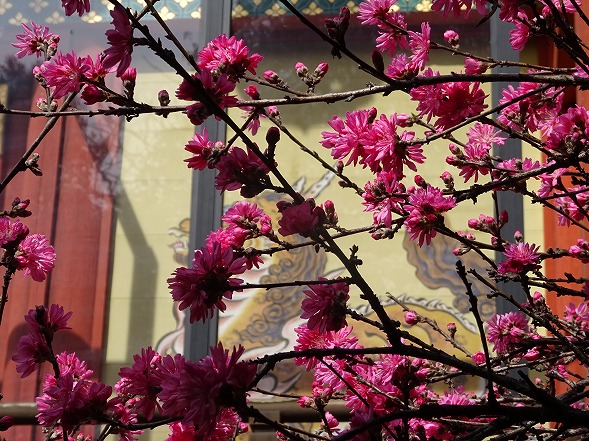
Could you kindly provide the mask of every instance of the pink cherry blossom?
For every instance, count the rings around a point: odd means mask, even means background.
[[[249,56],[249,49],[245,44],[243,40],[238,39],[234,36],[228,37],[224,34],[220,34],[206,45],[198,54],[199,60],[198,64],[199,68],[208,70],[213,72],[217,75],[222,74],[227,74],[231,81],[235,82],[242,78],[246,70],[255,75],[255,69],[263,57],[256,53]]]
[[[450,150],[456,149],[459,153],[457,155],[448,157],[445,161],[449,164],[460,168],[460,176],[463,176],[466,182],[474,175],[474,182],[478,181],[479,174],[483,175],[487,175],[490,171],[492,164],[489,152],[494,144],[501,145],[505,143],[505,138],[498,136],[499,131],[495,130],[493,126],[477,123],[470,128],[467,134],[468,140],[462,153],[456,146],[451,145]]]
[[[408,31],[409,40],[409,44],[412,54],[410,58],[412,62],[416,65],[419,70],[423,70],[425,68],[425,64],[429,61],[430,37],[431,28],[428,22],[423,22],[421,25],[421,33],[410,31]]]
[[[90,0],[61,0],[62,6],[65,10],[66,16],[70,16],[77,12],[80,17],[86,12],[90,12]]]
[[[567,321],[576,328],[582,331],[589,331],[589,305],[587,301],[583,301],[577,305],[571,302],[565,307],[564,318]]]
[[[222,143],[215,143],[209,140],[208,131],[204,127],[201,134],[195,133],[192,140],[188,141],[186,145],[185,150],[193,154],[193,156],[184,160],[187,164],[188,167],[197,170],[203,170],[209,166],[209,160],[213,159],[212,156],[215,149],[220,150],[224,147]]]
[[[336,132],[322,132],[322,139],[321,143],[323,147],[331,149],[331,154],[334,159],[343,159],[350,155],[347,164],[357,164],[359,159],[365,156],[363,143],[363,139],[371,124],[376,117],[376,108],[371,109],[347,112],[345,121],[335,115],[328,123]]]
[[[344,348],[361,348],[362,346],[358,344],[358,338],[352,335],[353,328],[349,326],[343,327],[337,331],[321,332],[318,330],[310,330],[306,324],[294,328],[297,335],[297,344],[293,349],[297,351],[302,351],[310,349],[328,349],[337,347]],[[305,365],[308,370],[314,369],[319,362],[317,358],[313,357],[297,357],[294,362],[298,365]],[[322,361],[326,358],[322,356]]]
[[[443,99],[445,99],[443,91],[440,85],[426,85],[412,88],[409,93],[412,100],[418,102],[417,109],[419,112],[418,116],[421,118],[424,116],[429,123],[432,117],[438,115],[440,106]],[[432,77],[441,75],[438,71],[434,71],[430,68],[427,68],[422,74],[423,77]]]
[[[58,99],[72,92],[79,92],[82,86],[82,82],[86,73],[89,71],[89,67],[82,58],[79,57],[73,52],[64,55],[60,52],[49,61],[44,62],[40,68],[40,72],[49,87],[53,88],[53,98]]]
[[[31,20],[31,29],[25,23],[21,23],[25,34],[20,34],[16,35],[18,42],[11,45],[20,50],[14,56],[18,58],[22,58],[26,56],[30,56],[34,54],[38,57],[45,54],[47,50],[51,47],[54,53],[60,38],[59,36],[50,32],[48,26],[42,27]]]
[[[128,407],[119,401],[117,396],[109,401],[108,406],[109,414],[114,420],[119,421],[122,425],[111,429],[111,433],[119,436],[119,441],[137,441],[137,435],[140,435],[144,432],[140,429],[131,429],[123,427],[123,425],[135,425],[138,421],[137,415]]]
[[[398,53],[393,57],[392,57],[391,61],[387,67],[386,75],[390,78],[394,78],[403,79],[413,77],[417,75],[419,71],[414,63],[409,61],[409,59],[405,53]]]
[[[172,277],[167,280],[174,300],[180,302],[179,310],[190,309],[190,323],[199,320],[205,321],[213,316],[216,307],[223,312],[226,308],[223,298],[231,299],[234,287],[239,286],[244,280],[232,276],[243,273],[246,269],[246,258],[236,258],[230,248],[222,250],[220,243],[215,243],[210,247],[204,247],[196,251],[191,268],[180,267],[175,270]]]
[[[373,221],[374,225],[384,224],[385,226],[390,228],[392,224],[392,217],[393,213],[401,214],[402,210],[402,203],[405,202],[405,187],[399,182],[398,177],[395,171],[382,171],[378,173],[375,180],[366,184],[362,196],[364,200],[363,203],[367,212],[374,211],[373,216]]]
[[[164,415],[176,417],[181,415],[183,423],[199,427],[195,433],[195,439],[209,439],[215,431],[224,427],[232,421],[235,427],[239,423],[234,416],[225,413],[235,406],[242,406],[246,404],[246,395],[248,388],[256,373],[256,366],[245,361],[238,361],[244,351],[244,347],[234,348],[230,354],[220,343],[211,349],[211,354],[197,363],[188,361],[183,364],[182,381],[178,383],[162,381],[162,396],[175,397],[174,401],[165,400],[163,408]],[[173,391],[168,391],[169,385],[179,386]]]
[[[589,242],[583,238],[579,238],[576,244],[569,247],[569,255],[579,259],[584,263],[589,263]]]
[[[19,242],[23,240],[29,233],[29,229],[23,224],[18,220],[11,222],[7,216],[0,216],[0,246],[4,247],[9,246],[14,246],[14,242],[18,241]]]
[[[443,36],[445,41],[452,46],[457,46],[459,43],[459,35],[456,31],[449,29],[444,32]]]
[[[535,131],[541,129],[546,137],[550,134],[563,102],[563,95],[554,88],[549,88],[541,94],[536,94],[512,103],[501,110],[498,117],[498,121],[514,129],[519,130],[524,127],[531,131]],[[522,82],[516,90],[510,85],[503,89],[502,93],[502,97],[499,101],[500,106],[505,104],[540,87],[540,84],[529,82]]]
[[[207,441],[230,441],[237,435],[248,431],[248,425],[242,422],[238,414],[231,409],[223,409],[217,419],[216,426],[208,436]],[[190,424],[184,424],[181,422],[176,422],[169,425],[171,432],[166,441],[194,441],[197,437],[197,432],[194,426]]]
[[[422,246],[424,242],[429,245],[432,239],[436,234],[435,226],[440,225],[443,221],[442,213],[449,211],[456,206],[456,200],[452,197],[445,197],[440,189],[431,186],[428,183],[426,188],[418,188],[409,193],[407,204],[403,207],[409,214],[404,223],[412,240],[418,239],[419,246]]]
[[[494,314],[487,324],[487,340],[494,344],[493,350],[500,354],[504,353],[513,348],[515,344],[519,343],[526,339],[529,333],[528,326],[528,320],[523,312],[511,312],[504,314]]]
[[[529,38],[530,34],[530,27],[527,23],[527,17],[525,13],[521,12],[518,15],[519,20],[514,21],[515,27],[514,29],[510,31],[510,43],[514,50],[522,51],[524,48]]]
[[[48,308],[42,306],[38,306],[34,309],[29,310],[25,318],[29,333],[19,339],[17,346],[17,352],[11,359],[17,363],[17,371],[23,378],[31,374],[40,365],[46,361],[54,361],[54,356],[50,345],[53,340],[55,333],[60,330],[69,329],[66,324],[73,312],[64,313],[63,307],[53,304]]]
[[[394,25],[380,24],[379,29],[378,36],[376,40],[377,45],[375,46],[382,52],[388,52],[392,57],[395,53],[398,47],[402,49],[409,49],[409,44],[406,31],[407,25],[403,14],[396,12],[390,12],[386,18],[387,23]]]
[[[297,234],[308,237],[312,234],[314,229],[325,221],[325,212],[321,206],[316,206],[314,199],[311,198],[297,204],[282,202],[277,203],[278,210],[282,217],[278,221],[280,227],[278,231],[281,235],[286,236]]]
[[[368,0],[360,3],[358,10],[358,19],[361,20],[363,25],[380,25],[387,17],[390,12],[392,7],[396,2],[396,0]]]
[[[468,57],[464,59],[465,74],[483,74],[488,70],[489,66],[488,64],[478,60]]]
[[[17,353],[10,358],[17,364],[16,371],[21,374],[21,378],[24,378],[30,375],[43,363],[51,359],[52,353],[45,340],[39,333],[35,333],[26,335],[20,338],[17,344]]]
[[[571,222],[570,218],[577,221],[585,220],[587,215],[587,210],[589,210],[589,187],[585,186],[574,186],[576,187],[567,188],[565,192],[567,195],[556,199],[556,206],[558,207],[559,225],[565,225],[569,226]],[[568,195],[569,194],[574,195],[574,198]]]
[[[184,79],[176,91],[176,96],[180,99],[194,101],[199,101],[195,104],[191,105],[187,108],[187,114],[191,122],[195,125],[200,125],[212,114],[210,108],[200,101],[204,99],[202,95],[203,92],[214,102],[221,108],[233,107],[237,102],[237,97],[228,94],[235,89],[235,83],[231,81],[227,75],[223,74],[215,77],[210,70],[205,69],[200,72],[193,75],[191,81]],[[197,87],[199,83],[202,85],[202,92]]]
[[[244,201],[239,201],[226,211],[221,220],[228,224],[228,228],[231,229],[233,234],[243,237],[243,240],[254,237],[257,231],[257,224],[260,220],[263,212],[257,205]]]
[[[506,138],[498,136],[501,132],[494,127],[490,125],[486,124],[482,124],[477,122],[473,126],[469,128],[467,135],[469,145],[470,144],[476,144],[490,147],[494,144],[499,145],[504,145]]]
[[[161,358],[157,368],[153,372],[153,376],[159,383],[160,390],[157,396],[161,402],[162,412],[163,415],[172,415],[179,416],[185,413],[187,406],[187,397],[179,395],[180,388],[185,372],[187,363],[195,363],[185,359],[183,355],[179,354],[173,356],[167,355]]]
[[[552,128],[546,142],[546,147],[551,150],[563,153],[577,152],[586,149],[589,142],[589,112],[582,106],[576,106],[568,109],[566,113],[560,115],[551,122]]]
[[[30,309],[25,317],[24,317],[30,332],[37,332],[45,334],[49,340],[52,340],[55,333],[60,330],[71,329],[66,324],[73,314],[70,310],[66,314],[62,306],[55,304],[51,304],[49,308],[42,306],[38,306],[34,309]]]
[[[539,269],[540,254],[537,253],[539,247],[538,245],[519,242],[518,243],[505,245],[505,251],[502,253],[508,258],[498,264],[497,272],[502,275],[509,273],[521,274],[532,270]]]
[[[94,416],[103,413],[107,410],[107,401],[112,392],[112,388],[103,384],[86,380],[75,380],[72,374],[65,374],[56,379],[55,383],[44,389],[42,395],[36,398],[38,410],[37,418],[42,425],[51,426],[57,423],[63,428],[64,432],[68,433],[82,424],[91,422]]]
[[[349,299],[349,285],[345,282],[321,284],[309,285],[309,290],[302,291],[308,297],[304,299],[301,306],[303,311],[300,318],[308,319],[307,327],[312,330],[316,329],[321,332],[337,331],[347,325],[346,318],[346,304]],[[329,280],[319,276],[318,281]]]
[[[363,139],[364,149],[364,157],[361,162],[369,166],[371,170],[376,171],[381,169],[386,171],[393,170],[399,179],[404,176],[403,169],[403,165],[414,171],[417,171],[416,164],[423,164],[425,157],[422,152],[421,144],[412,142],[415,136],[415,132],[407,131],[399,132],[399,128],[403,126],[406,115],[402,114],[394,114],[389,117],[382,115],[370,126]]]
[[[227,190],[231,191],[240,189],[240,194],[244,197],[254,197],[268,187],[270,182],[268,177],[269,169],[265,163],[258,157],[254,151],[247,149],[247,153],[242,149],[238,147],[232,147],[227,154],[222,157],[216,166],[219,173],[215,178],[215,187],[219,190],[223,191]]]
[[[420,318],[419,317],[415,311],[409,310],[411,311],[406,311],[404,314],[404,319],[407,324],[411,326],[415,325],[420,322]]]
[[[110,69],[118,64],[116,75],[120,77],[130,65],[131,61],[131,55],[133,51],[133,28],[129,20],[126,10],[122,6],[118,5],[109,13],[113,19],[111,23],[115,28],[106,31],[107,40],[110,47],[105,50],[103,64],[106,69]]]
[[[156,398],[157,394],[161,391],[159,378],[153,374],[160,362],[161,356],[150,347],[146,349],[142,349],[141,354],[134,355],[134,363],[132,367],[124,367],[119,370],[119,375],[121,379],[115,386],[116,392],[120,395],[127,395],[138,397],[134,404],[136,411],[140,413],[148,420],[153,419],[156,409],[161,412],[161,407]]]
[[[484,101],[487,96],[481,88],[479,82],[451,82],[440,85],[440,89],[442,97],[437,108],[436,113],[439,117],[435,124],[435,126],[441,129],[447,129],[473,116],[480,114],[487,106]]]
[[[476,401],[474,398],[474,394],[465,392],[462,386],[458,387],[449,391],[445,391],[443,396],[441,396],[438,402],[440,404],[465,405],[475,405]]]
[[[90,378],[93,373],[93,371],[89,369],[86,362],[78,358],[75,353],[63,352],[57,355],[56,359],[59,369],[60,375],[72,375],[75,381],[86,380]],[[55,384],[55,375],[46,374],[43,386],[45,388]]]
[[[23,277],[29,275],[37,282],[44,281],[48,273],[52,271],[56,257],[53,246],[49,244],[47,239],[44,235],[38,234],[34,234],[26,237],[19,245],[15,257],[18,263],[18,269],[23,270]]]
[[[104,62],[102,55],[98,54],[94,59],[89,55],[84,58],[84,62],[89,68],[85,76],[93,81],[104,83],[104,80],[107,74],[111,73],[113,70],[112,68],[108,69],[104,67]]]

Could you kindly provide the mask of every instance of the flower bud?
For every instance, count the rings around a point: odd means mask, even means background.
[[[82,89],[81,97],[86,104],[91,105],[100,102],[105,102],[108,98],[106,92],[92,84],[86,84],[83,90]]]
[[[16,209],[21,210],[25,209],[29,206],[30,202],[29,198],[25,200],[20,200],[20,198],[16,197],[15,197],[12,202],[12,210]]]
[[[314,77],[318,80],[322,79],[326,74],[328,71],[329,67],[327,63],[323,62],[321,62],[316,68],[314,72]]]
[[[446,30],[443,35],[446,42],[452,46],[457,47],[459,43],[459,34],[452,30]]]
[[[522,243],[523,241],[523,235],[518,229],[514,234],[514,239],[516,243]]]
[[[326,200],[323,206],[326,215],[327,223],[330,225],[337,225],[338,223],[338,216],[335,210],[334,203],[330,200]]]
[[[51,41],[50,41],[47,46],[47,59],[49,59],[54,56],[57,52],[58,45],[57,42]]]
[[[523,355],[524,359],[530,362],[535,361],[540,357],[540,353],[537,348],[533,348],[529,350]]]
[[[485,354],[479,351],[473,354],[472,354],[471,358],[475,364],[480,365],[485,364],[486,360]]]
[[[12,202],[12,208],[10,212],[10,217],[27,217],[31,215],[31,211],[27,210],[30,203],[30,199],[21,200],[17,196]]]
[[[466,247],[461,245],[460,247],[453,249],[452,253],[453,253],[454,256],[458,257],[463,255],[470,251],[470,248]]]
[[[482,74],[486,72],[489,67],[488,64],[478,60],[469,57],[464,60],[465,74]]]
[[[404,319],[407,324],[411,326],[418,324],[420,321],[420,319],[416,312],[412,310],[408,311],[406,311],[404,315]]]
[[[443,182],[447,185],[453,185],[454,181],[453,177],[448,171],[444,171],[440,177]]]
[[[345,6],[340,9],[340,13],[338,18],[330,19],[324,19],[324,25],[326,30],[329,37],[334,40],[343,45],[345,42],[344,40],[345,34],[349,26],[350,18],[351,14],[349,8],[345,7]],[[341,55],[338,50],[334,48],[332,51],[332,55],[341,59]]]
[[[480,228],[480,225],[478,220],[476,219],[469,219],[468,222],[468,227],[475,230]]]
[[[260,99],[260,95],[258,90],[256,86],[254,85],[248,85],[244,90],[245,93],[253,100],[258,100]]]
[[[449,147],[450,152],[454,155],[462,155],[462,152],[458,146],[454,144],[450,144]]]
[[[136,82],[137,72],[136,68],[129,67],[125,71],[120,77],[123,83],[124,88],[127,93],[128,98],[132,99]]]
[[[267,214],[266,216],[265,214],[261,216],[260,221],[260,231],[262,235],[268,235],[272,233],[272,224],[271,219]]]
[[[427,184],[426,180],[420,175],[415,175],[414,179],[414,183],[419,187],[426,188]]]
[[[410,115],[403,113],[397,113],[396,116],[397,121],[397,125],[401,127],[408,127],[412,126],[413,123],[412,118]]]
[[[169,105],[170,103],[170,97],[168,91],[164,89],[165,90],[160,90],[157,97],[160,104],[160,106],[164,107]]]
[[[455,165],[459,164],[459,160],[454,156],[447,156],[445,160],[448,165]]]
[[[372,108],[368,110],[368,114],[367,121],[368,124],[372,124],[376,118],[377,116],[378,111],[377,110],[375,107],[372,107]]]
[[[280,117],[280,113],[277,107],[278,106],[269,106],[267,109],[267,114],[271,117],[276,118]]]
[[[269,83],[275,85],[279,84],[283,81],[282,80],[279,75],[275,72],[271,70],[266,70],[263,75],[265,80]]]
[[[32,71],[34,77],[37,82],[41,85],[45,87],[46,87],[46,81],[43,75],[43,71],[40,66],[35,66]]]
[[[295,65],[295,70],[298,76],[302,79],[306,78],[308,76],[309,72],[307,66],[305,65],[301,62],[297,62]]]
[[[455,335],[457,330],[456,324],[453,322],[451,322],[447,324],[447,328],[450,334],[450,338],[454,338]]]
[[[312,408],[314,405],[314,399],[311,397],[305,396],[301,396],[297,401],[297,405],[298,403],[301,408]]]
[[[266,135],[266,140],[268,144],[269,145],[276,145],[280,139],[280,130],[276,127],[270,127],[267,132]]]
[[[49,108],[47,104],[47,100],[45,98],[39,97],[41,98],[37,98],[36,103],[37,107],[42,111],[45,112],[49,111]]]
[[[502,210],[500,214],[499,215],[499,222],[500,226],[501,226],[505,225],[508,221],[509,220],[509,216],[507,210]]]

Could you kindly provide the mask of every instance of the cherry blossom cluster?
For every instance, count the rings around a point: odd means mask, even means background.
[[[30,234],[29,228],[20,221],[17,217],[27,217],[32,214],[27,208],[30,202],[29,200],[22,200],[14,198],[11,209],[0,214],[0,246],[2,250],[2,256],[0,260],[0,265],[5,266],[10,275],[19,270],[23,272],[23,276],[29,276],[35,281],[40,282],[44,281],[53,268],[56,257],[53,246],[49,244],[47,237],[42,234]]]
[[[170,441],[197,439],[230,441],[246,430],[248,417],[272,427],[280,440],[323,439],[430,441],[449,440],[519,439],[526,436],[545,441],[587,436],[586,380],[577,367],[588,368],[589,278],[569,272],[549,278],[542,266],[553,259],[588,264],[589,178],[588,174],[589,111],[581,105],[566,105],[566,90],[589,88],[589,53],[572,26],[589,26],[589,20],[577,0],[511,1],[433,0],[432,10],[445,18],[478,15],[482,24],[494,14],[512,26],[508,41],[518,51],[536,36],[552,40],[572,61],[570,69],[509,62],[462,51],[460,34],[449,28],[440,33],[427,22],[412,30],[394,0],[361,1],[356,16],[346,7],[324,22],[324,30],[306,24],[332,45],[332,56],[353,58],[368,78],[357,90],[334,94],[321,92],[333,73],[325,61],[310,69],[302,60],[293,64],[298,86],[291,86],[276,73],[282,65],[258,73],[266,59],[250,50],[245,41],[222,33],[206,44],[194,59],[188,55],[189,72],[151,32],[138,13],[113,0],[111,28],[105,34],[105,50],[94,56],[60,52],[58,36],[32,21],[16,39],[16,57],[44,58],[32,73],[47,93],[38,103],[41,112],[56,112],[59,100],[77,93],[89,105],[106,101],[131,118],[142,112],[165,116],[171,110],[169,92],[161,90],[152,104],[134,102],[136,71],[131,65],[134,47],[147,46],[179,75],[174,97],[185,103],[179,109],[197,129],[184,148],[191,155],[184,161],[190,170],[215,170],[215,188],[223,192],[236,191],[245,199],[273,191],[273,218],[252,201],[238,201],[222,213],[223,227],[210,233],[187,267],[178,267],[167,280],[172,298],[192,322],[206,322],[226,310],[235,292],[247,297],[251,289],[272,289],[286,284],[245,283],[247,271],[260,268],[267,257],[303,246],[334,255],[346,274],[291,282],[302,293],[293,351],[267,355],[255,360],[242,360],[245,348],[224,349],[222,342],[211,349],[210,355],[197,362],[143,348],[131,367],[123,367],[113,388],[96,381],[85,363],[69,352],[54,355],[53,334],[65,330],[71,313],[56,305],[32,309],[25,317],[29,333],[20,339],[14,361],[23,378],[48,361],[54,373],[46,376],[37,402],[39,423],[62,439],[78,436],[81,424],[103,424],[125,441],[132,441],[147,427],[170,424]],[[456,274],[469,308],[470,323],[481,334],[475,351],[468,349],[456,323],[441,324],[413,309],[393,292],[386,294],[387,303],[397,307],[401,323],[384,304],[385,293],[375,293],[363,276],[364,255],[357,245],[344,251],[338,239],[361,233],[382,241],[396,238],[401,231],[419,248],[435,247],[439,235],[455,242]],[[578,240],[557,249],[544,249],[518,232],[508,238],[509,212],[497,209],[453,226],[450,214],[488,194],[495,201],[502,192],[513,192],[557,215],[559,228],[579,230]],[[303,193],[283,175],[276,155],[286,136],[339,180],[341,186],[367,215],[364,227],[349,227],[330,200],[321,201]],[[321,425],[313,434],[268,418],[247,400],[250,393],[276,395],[260,380],[284,360],[306,368],[313,379],[312,389],[302,396],[284,395],[317,413]],[[327,121],[314,146],[304,145],[289,129],[277,106],[359,99],[364,95],[388,94],[407,92],[413,107],[405,113],[386,114],[362,104]],[[0,244],[8,276],[18,270],[42,282],[53,267],[55,253],[44,236],[30,233],[17,218],[29,216],[28,201],[16,200],[0,218]],[[355,25],[373,29],[375,39],[370,61],[363,61],[346,46],[346,32]],[[458,58],[459,69],[448,76],[430,66],[430,53],[436,49]],[[210,116],[226,123],[237,135],[229,140],[212,139],[202,125]],[[485,295],[511,304],[512,311],[484,315],[478,303]],[[357,321],[370,328],[385,343],[371,348],[353,334]],[[61,0],[67,16],[90,12],[90,0]],[[493,108],[483,82],[510,82]],[[526,145],[522,157],[512,157],[504,146],[510,137]],[[436,160],[447,167],[438,178],[426,180],[428,166]],[[336,399],[349,411],[347,421],[338,421],[330,407]],[[427,327],[446,347],[424,341],[416,327]],[[121,80],[122,94],[109,89],[104,78],[112,73]],[[552,297],[566,299],[560,316],[548,306]],[[370,178],[356,184],[350,168],[361,167]],[[520,287],[526,299],[518,302],[503,285]],[[519,67],[519,74],[489,73],[489,68]],[[468,265],[467,253],[485,264],[487,273]],[[432,143],[450,151],[445,159],[434,157]],[[476,391],[462,387],[466,378],[476,378]],[[239,109],[244,120],[238,123],[227,108]],[[246,83],[244,100],[237,98],[237,85]],[[264,98],[269,90],[281,92],[286,98]],[[366,303],[355,309],[350,305],[354,295]],[[292,13],[299,14],[290,1],[280,0]],[[149,1],[145,12],[158,14]],[[484,288],[475,294],[473,281]],[[23,167],[35,172],[34,162]]]
[[[130,367],[120,368],[120,380],[112,387],[92,379],[93,371],[73,353],[63,352],[54,356],[52,342],[56,332],[68,329],[67,322],[73,312],[65,313],[63,307],[54,304],[47,308],[40,306],[29,311],[25,318],[30,333],[19,340],[18,353],[12,357],[17,364],[17,371],[25,377],[31,374],[45,362],[53,364],[54,374],[45,375],[42,395],[37,398],[38,411],[37,419],[44,427],[54,429],[59,437],[77,436],[82,424],[115,423],[112,433],[117,433],[121,440],[132,441],[143,430],[128,428],[138,421],[139,414],[149,421],[154,419],[156,411],[176,422],[171,424],[172,438],[187,432],[200,439],[226,439],[248,429],[233,408],[246,406],[246,392],[256,373],[256,366],[239,360],[244,351],[243,347],[232,349],[231,353],[221,345],[211,348],[211,354],[198,362],[187,360],[179,354],[175,356],[162,356],[149,347],[134,356],[134,364]]]

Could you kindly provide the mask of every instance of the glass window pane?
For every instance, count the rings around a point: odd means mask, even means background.
[[[180,317],[174,311],[166,280],[178,265],[186,262],[192,177],[183,160],[187,156],[183,148],[195,129],[183,113],[174,113],[165,118],[158,116],[130,118],[111,116],[69,116],[60,120],[38,148],[41,177],[21,172],[0,196],[3,208],[7,208],[15,196],[31,199],[32,216],[24,220],[31,232],[45,234],[55,247],[57,256],[56,267],[45,283],[36,283],[18,274],[14,277],[2,326],[5,337],[0,343],[0,351],[4,357],[1,369],[3,402],[34,401],[40,377],[36,375],[21,380],[10,357],[15,353],[18,338],[26,332],[23,316],[36,305],[58,303],[75,312],[70,322],[71,329],[56,337],[55,351],[75,351],[103,381],[114,385],[120,367],[132,364],[133,356],[149,345],[172,351],[178,347],[168,344],[179,326]],[[94,56],[107,47],[105,31],[110,28],[109,2],[92,1],[92,11],[82,17],[65,17],[59,2],[33,2],[8,2],[0,8],[0,100],[8,109],[38,111],[35,99],[46,96],[32,76],[32,68],[43,61],[35,57],[15,58],[15,35],[24,32],[19,24],[34,21],[60,36],[59,51]],[[0,116],[0,174],[5,177],[44,127],[48,118],[11,114]],[[135,48],[131,66],[138,70],[134,100],[158,106],[157,92],[167,88],[174,104],[180,104],[173,95],[181,80],[169,67],[142,48]],[[200,0],[158,2],[157,7],[188,52],[195,52],[199,46]],[[79,97],[70,106],[80,111],[109,107],[105,103],[88,107]],[[21,427],[6,436],[16,440],[30,439],[29,430]],[[172,48],[155,21],[147,15],[154,34]],[[121,81],[112,74],[106,82],[113,90],[123,92]],[[138,11],[143,8],[141,1],[124,3]]]
[[[387,306],[387,310],[392,317],[402,321],[402,310],[386,293],[402,299],[406,306],[434,319],[443,326],[455,321],[461,342],[476,352],[480,343],[472,317],[468,313],[469,306],[463,299],[464,288],[455,271],[454,242],[438,234],[430,247],[419,248],[402,227],[393,240],[374,240],[367,234],[337,240],[342,249],[347,250],[355,244],[359,245],[359,256],[365,263],[359,269]],[[293,89],[306,91],[293,68],[300,61],[313,71],[320,62],[329,63],[329,71],[314,92],[320,94],[359,89],[375,81],[347,58],[333,59],[330,53],[330,47],[275,1],[250,2],[234,1],[232,31],[239,38],[244,39],[251,51],[265,56],[257,71],[258,75],[269,69],[274,70]],[[240,343],[247,347],[246,354],[252,356],[292,349],[296,342],[295,327],[306,321],[299,318],[305,286],[235,293],[227,313],[220,316],[219,337],[227,346]],[[351,190],[342,188],[335,177],[313,161],[283,134],[277,149],[277,159],[280,169],[305,197],[314,197],[318,204],[330,199],[334,203],[345,228],[364,227],[372,223],[372,214],[363,212],[362,199]],[[386,96],[374,95],[347,102],[279,107],[282,122],[303,145],[319,152],[328,163],[335,164],[328,151],[320,145],[322,131],[332,130],[327,123],[335,115],[342,117],[351,110],[377,108],[380,113],[389,115],[395,112],[416,113],[414,103],[401,91]],[[315,279],[320,276],[331,278],[346,275],[343,266],[331,256],[306,246],[289,253],[278,253],[269,258],[262,267],[245,275],[250,283],[267,283]],[[462,50],[489,55],[489,23],[473,28],[479,17],[474,13],[468,23],[443,19],[430,11],[431,1],[396,3],[404,10],[409,29],[419,31],[422,22],[430,21],[432,40],[443,42],[443,32],[450,27],[460,33]],[[360,25],[356,15],[358,2],[340,1],[297,1],[296,6],[318,27],[323,28],[323,20],[336,14],[341,6],[349,6],[352,12],[351,24],[346,36],[347,47],[363,59],[369,61],[376,37],[376,29]],[[304,370],[284,362],[262,386],[276,393],[308,392],[312,378],[304,377]],[[449,167],[444,160],[448,154],[448,142],[442,140],[424,147],[424,155],[432,160],[418,171],[428,181],[442,186],[439,175]],[[469,219],[483,212],[493,212],[490,197],[449,216],[446,222],[454,228],[460,228]],[[443,73],[462,70],[463,59],[442,51],[430,51],[430,67]],[[384,344],[384,336],[363,324],[349,320],[364,344]],[[268,213],[276,213],[277,195],[265,192],[252,199]],[[359,167],[349,167],[345,171],[361,188],[375,177]],[[352,289],[351,306],[371,319],[371,311]],[[415,333],[426,341],[438,345],[440,336],[425,327]],[[259,145],[266,145],[264,139],[269,123],[263,119],[261,128],[255,138]],[[493,302],[483,297],[481,301],[484,316],[488,318],[494,309]],[[283,98],[284,92],[263,90],[262,97]],[[240,196],[226,192],[224,206],[229,207]],[[475,268],[484,266],[473,254],[464,257]],[[305,241],[302,237],[295,235],[287,238],[295,242]],[[258,241],[255,246],[268,246]]]

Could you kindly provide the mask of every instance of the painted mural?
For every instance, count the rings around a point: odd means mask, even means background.
[[[451,253],[457,242],[440,235],[435,237],[431,247],[418,248],[405,234],[400,245],[398,240],[390,241],[389,245],[406,257],[407,266],[391,272],[389,276],[403,277],[410,274],[424,286],[424,290],[415,293],[405,292],[392,298],[383,293],[383,301],[390,316],[403,322],[403,305],[435,320],[443,330],[451,321],[457,325],[457,340],[472,352],[479,350],[476,328],[469,311],[470,306],[464,294],[464,287],[455,272],[456,257]],[[300,319],[300,304],[305,296],[303,287],[288,287],[265,290],[259,289],[235,293],[225,312],[219,316],[218,338],[227,346],[242,344],[246,347],[246,357],[254,358],[270,353],[291,350],[296,343],[295,328],[306,321]],[[311,280],[320,276],[330,278],[346,274],[322,251],[316,252],[312,247],[302,247],[288,252],[275,254],[261,266],[240,276],[250,283],[273,283],[294,280]],[[266,378],[260,388],[279,394],[309,391],[311,379],[305,376],[305,371],[291,363],[283,363]],[[186,264],[188,257],[189,220],[184,219],[170,229],[172,258],[178,264]],[[184,315],[175,308],[173,312],[177,327],[163,336],[157,344],[157,350],[162,353],[182,352],[184,340]],[[309,183],[303,176],[297,182],[296,189],[306,197],[317,197],[332,184],[332,174],[326,173],[316,182]],[[377,346],[386,344],[384,336],[365,324],[350,321],[363,344]],[[276,203],[278,199],[275,194],[265,192],[251,200],[276,219]],[[486,298],[487,288],[474,282],[474,291],[480,298],[480,306],[483,319],[489,318],[494,309],[493,301]],[[441,345],[443,337],[429,327],[423,326],[415,333],[423,340],[437,346]],[[475,255],[467,254],[461,258],[467,267],[484,272],[484,268]],[[350,302],[354,310],[374,320],[371,310],[357,298]],[[250,245],[258,248],[269,246],[260,239]],[[293,243],[304,238],[288,237]],[[436,295],[442,291],[447,295]],[[373,241],[369,236],[363,239]]]

